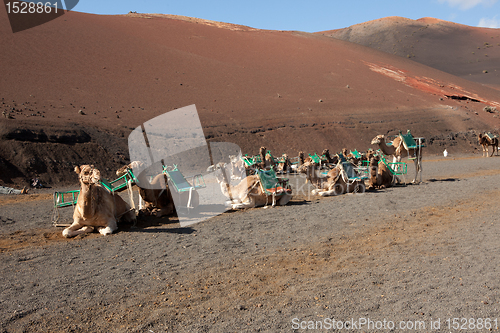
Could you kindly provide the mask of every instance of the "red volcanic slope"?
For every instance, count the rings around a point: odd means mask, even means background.
[[[268,31],[233,25],[171,16],[134,14],[121,16],[104,16],[70,12],[60,18],[35,28],[12,34],[5,13],[0,12],[0,64],[1,68],[0,95],[3,110],[13,119],[0,119],[0,136],[9,147],[22,140],[22,133],[14,136],[15,129],[28,128],[31,133],[24,146],[44,141],[43,130],[50,131],[57,142],[64,141],[64,131],[73,131],[73,142],[86,142],[85,135],[74,131],[95,129],[110,131],[126,138],[131,129],[160,114],[184,106],[196,104],[206,136],[212,140],[234,142],[240,145],[245,153],[255,153],[263,144],[278,154],[286,152],[294,156],[299,149],[310,152],[328,148],[335,152],[344,147],[366,149],[374,135],[397,129],[411,129],[415,134],[438,138],[445,132],[459,133],[474,129],[493,129],[500,124],[496,115],[482,112],[484,105],[499,105],[500,99],[497,91],[428,67],[416,62],[359,45],[315,34],[287,31]],[[36,145],[33,159],[44,150]],[[404,79],[399,75],[387,75],[388,71],[404,73]],[[91,149],[81,160],[99,152]],[[92,138],[97,145],[109,140]],[[425,87],[410,82],[425,80]],[[76,160],[79,155],[78,147],[73,147]],[[16,164],[22,170],[21,161]]]
[[[389,17],[358,24],[347,28],[317,33],[324,35],[356,43],[408,58],[423,64],[472,81],[490,85],[500,90],[500,29],[481,28],[468,26],[431,18],[424,18],[415,20],[399,17]]]

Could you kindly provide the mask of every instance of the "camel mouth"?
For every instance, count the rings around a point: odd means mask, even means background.
[[[97,182],[96,180],[89,176],[86,177],[84,176],[81,177],[81,182],[84,184],[89,185],[96,184]]]
[[[89,185],[97,184],[99,182],[100,178],[100,174],[98,170],[92,167],[86,167],[81,170],[79,177],[82,184]]]

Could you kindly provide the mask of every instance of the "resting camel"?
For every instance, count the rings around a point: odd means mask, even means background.
[[[292,197],[292,192],[291,188],[283,189],[284,193],[281,195],[273,198],[273,195],[267,195],[262,188],[260,179],[258,175],[254,175],[248,176],[242,180],[238,185],[234,186],[229,184],[226,169],[224,164],[217,166],[215,175],[223,194],[230,200],[231,209],[253,208],[270,204],[277,204],[281,206],[286,205]]]
[[[380,156],[373,156],[370,160],[369,168],[370,170],[369,185],[368,189],[381,188],[387,188],[393,186],[397,183],[399,183],[399,179],[391,172],[385,163],[380,163]]]
[[[278,162],[277,168],[277,172],[282,173],[287,173],[291,172],[292,168],[292,165],[290,159],[289,159],[287,154],[283,154],[280,162]]]
[[[349,182],[342,163],[338,163],[334,168],[329,171],[326,176],[322,177],[319,176],[319,171],[320,167],[318,164],[311,162],[306,162],[297,170],[300,172],[306,174],[307,179],[315,188],[310,192],[314,195],[326,196],[337,195],[348,193],[364,192],[365,188],[364,181],[359,181]]]
[[[417,178],[420,173],[420,179],[422,176],[422,163],[421,165],[422,157],[422,150],[417,148],[418,149],[411,149],[407,150],[404,145],[401,136],[396,137],[392,142],[392,145],[388,146],[385,141],[385,135],[377,135],[371,142],[371,144],[378,145],[379,147],[385,155],[392,155],[394,158],[393,162],[400,162],[402,157],[406,156],[414,158],[415,172],[415,176],[412,183],[417,183]]]
[[[145,209],[148,214],[152,212],[156,208],[156,217],[160,217],[172,214],[175,212],[175,207],[171,192],[168,185],[167,176],[162,173],[157,175],[150,181],[148,180],[145,172],[143,172],[137,176],[139,184],[146,184],[141,187],[137,184],[139,188],[139,193],[142,199],[145,203]],[[142,163],[137,161],[135,161],[127,165],[122,167],[116,171],[117,176],[121,176],[126,173],[128,169],[132,170],[134,168],[138,169]]]
[[[489,157],[492,157],[496,149],[497,155],[498,157],[498,147],[499,143],[498,138],[496,138],[490,139],[488,135],[484,135],[480,133],[478,136],[478,141],[481,146],[482,146],[483,152],[483,157],[488,157],[488,151],[488,146],[492,146],[492,152],[490,156],[489,154]]]
[[[74,171],[78,174],[81,188],[77,200],[73,216],[73,223],[62,232],[63,236],[69,238],[79,234],[92,232],[96,227],[101,235],[107,235],[113,233],[117,228],[117,219],[121,218],[128,222],[135,221],[136,217],[134,212],[130,208],[128,204],[117,194],[110,192],[99,184],[100,176],[100,172],[91,165],[75,166]]]
[[[336,155],[332,156],[328,149],[324,149],[320,156],[322,156],[326,159],[326,163],[331,164],[337,164],[338,162],[338,155]]]
[[[261,158],[261,162],[258,166],[259,169],[269,169],[273,167],[275,167],[275,163],[272,157],[268,154],[267,155],[267,151],[266,147],[262,146],[259,151],[259,155]]]
[[[311,157],[309,155],[306,159],[305,157],[305,153],[302,151],[300,151],[298,156],[299,160],[299,167],[306,163],[311,163],[313,162]]]

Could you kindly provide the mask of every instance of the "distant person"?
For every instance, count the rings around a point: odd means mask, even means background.
[[[448,155],[448,153],[446,149],[445,149],[443,153],[444,157],[447,157]]]
[[[0,186],[0,194],[11,194],[15,195],[22,194],[26,194],[28,193],[28,189],[25,187],[21,190],[16,189],[8,187],[2,186]]]

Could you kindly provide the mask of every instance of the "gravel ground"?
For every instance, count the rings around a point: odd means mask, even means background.
[[[500,318],[499,243],[499,198],[500,174],[499,157],[451,156],[446,159],[433,157],[424,160],[423,183],[358,194],[323,198],[309,198],[305,191],[286,206],[233,211],[184,228],[179,226],[177,218],[142,218],[136,228],[123,224],[115,235],[104,237],[96,233],[67,240],[62,237],[60,228],[51,227],[53,188],[32,195],[0,198],[0,272],[0,332],[259,332],[329,331],[332,325],[350,325],[358,332],[389,331],[448,332],[465,327],[470,331],[498,330]]]

